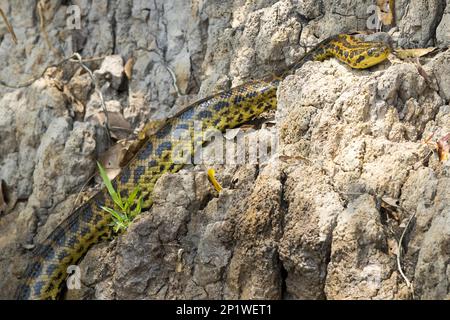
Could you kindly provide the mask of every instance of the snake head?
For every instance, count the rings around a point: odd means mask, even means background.
[[[381,42],[373,42],[373,45],[368,48],[364,50],[353,59],[350,64],[351,67],[359,69],[363,69],[368,68],[380,63],[385,60],[386,60],[390,53],[391,49],[389,45]]]

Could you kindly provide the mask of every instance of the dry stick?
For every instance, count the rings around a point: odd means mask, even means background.
[[[397,263],[398,269],[401,275],[405,281],[407,286],[412,292],[413,296],[414,295],[414,291],[411,283],[404,273],[401,266],[401,259],[402,245],[403,239],[413,218],[415,217],[416,213],[415,211],[410,217],[403,231],[398,243],[397,258]]]
[[[40,21],[40,27],[41,31],[49,49],[57,56],[60,56],[61,54],[51,43],[46,30],[45,21],[46,23],[45,18],[43,12],[43,6],[41,0],[39,0],[37,4],[38,13]]]
[[[17,38],[13,29],[2,9],[0,7],[0,13],[3,18],[4,21],[10,34],[11,34],[13,40],[16,45],[18,44]]]
[[[9,84],[5,82],[2,80],[0,80],[0,85],[10,88],[15,89],[17,89],[30,86],[33,83],[37,80],[41,78],[47,71],[49,69],[53,67],[57,67],[66,62],[69,61],[73,57],[69,57],[62,60],[56,64],[51,65],[46,67],[39,75],[26,81],[22,83],[16,84]]]
[[[101,105],[105,115],[105,126],[109,140],[111,140],[111,137],[109,125],[109,119],[108,114],[104,100],[103,96],[99,87],[98,82],[95,76],[91,70],[84,64],[81,57],[78,53],[74,53],[72,56],[80,65],[85,71],[87,71],[90,77],[94,84],[96,93],[97,93],[100,99]]]
[[[39,75],[32,78],[22,83],[16,84],[9,84],[5,82],[2,80],[0,80],[0,85],[10,88],[15,89],[17,89],[30,86],[33,83],[39,79],[43,77],[43,76],[47,71],[49,69],[54,67],[58,67],[64,63],[67,62],[77,62],[77,64],[79,60],[74,60],[73,57],[75,56],[70,56],[72,57],[66,58],[55,64],[46,67]],[[82,62],[90,62],[105,59],[105,55],[100,57],[94,57],[83,59],[82,58]]]
[[[163,65],[169,73],[170,74],[172,78],[173,86],[175,89],[178,96],[182,96],[177,85],[177,81],[176,76],[172,69],[170,67],[163,63]]]

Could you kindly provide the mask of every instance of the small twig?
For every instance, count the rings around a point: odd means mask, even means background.
[[[74,60],[72,55],[71,57],[67,58],[66,58],[55,64],[46,67],[39,75],[32,78],[22,83],[16,84],[11,84],[7,83],[2,80],[0,80],[0,85],[10,88],[15,89],[17,89],[30,86],[33,83],[39,79],[43,77],[43,76],[47,71],[49,69],[54,67],[58,67],[63,64],[67,62],[74,62],[78,63],[79,61],[78,59]],[[100,57],[94,57],[82,59],[82,62],[90,62],[105,59],[105,55]]]
[[[38,13],[40,21],[40,29],[46,42],[48,47],[55,55],[60,56],[61,54],[51,43],[50,38],[49,40],[48,34],[46,30],[46,23],[45,18],[43,12],[44,9],[41,0],[39,0],[37,4]]]
[[[88,73],[91,79],[94,84],[96,93],[97,93],[100,99],[101,105],[105,115],[105,126],[109,140],[111,140],[111,135],[109,125],[109,119],[108,114],[104,100],[103,96],[99,87],[98,82],[95,76],[91,70],[84,64],[82,59],[80,55],[78,53],[74,53],[71,58],[75,58],[83,69]]]
[[[18,43],[17,38],[13,29],[2,9],[0,7],[0,14],[2,17],[7,27],[8,31],[11,35],[14,43],[17,45]]]
[[[1,80],[0,81],[0,85],[10,88],[15,89],[17,89],[30,86],[33,83],[39,79],[46,73],[48,69],[55,67],[57,67],[66,62],[69,61],[72,57],[68,58],[66,58],[55,64],[48,66],[37,76],[26,81],[22,83],[16,84],[9,84]]]
[[[402,245],[403,239],[406,233],[411,222],[417,213],[415,211],[410,217],[406,225],[398,242],[397,255],[397,263],[398,269],[405,282],[407,286],[411,291],[414,296],[414,291],[412,283],[409,280],[404,273],[401,266],[401,261]]]
[[[163,64],[163,65],[170,74],[172,78],[173,85],[176,91],[178,96],[182,96],[177,85],[177,81],[176,76],[172,69],[168,66],[165,64]]]

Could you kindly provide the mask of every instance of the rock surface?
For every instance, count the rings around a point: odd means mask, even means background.
[[[279,137],[279,147],[267,163],[258,165],[216,165],[217,178],[225,189],[218,194],[206,178],[205,167],[200,166],[162,177],[156,185],[154,206],[134,222],[127,233],[112,242],[95,245],[81,262],[82,290],[70,290],[66,298],[127,299],[450,299],[450,256],[449,161],[442,162],[424,141],[433,134],[432,142],[450,132],[450,53],[446,51],[422,60],[423,70],[408,62],[391,61],[367,71],[354,71],[336,61],[310,62],[283,81],[278,91],[278,109],[275,115],[276,126],[258,130],[248,135]],[[74,207],[78,192],[95,171],[95,160],[109,145],[98,88],[102,93],[107,111],[136,128],[148,120],[165,118],[190,101],[268,73],[292,63],[306,48],[334,33],[366,28],[372,1],[263,0],[259,1],[118,1],[74,1],[81,9],[81,29],[69,30],[65,2],[41,1],[25,8],[0,0],[0,6],[10,19],[20,44],[14,45],[4,25],[0,22],[0,80],[13,85],[26,81],[76,50],[83,57],[107,57],[85,63],[94,73],[95,81],[74,61],[49,69],[31,85],[17,89],[0,86],[0,179],[4,180],[9,209],[0,216],[0,298],[11,298],[33,245],[43,239]],[[449,0],[432,0],[425,8],[422,1],[396,1],[396,29],[389,30],[399,46],[449,46]],[[412,214],[416,214],[405,232],[401,265],[406,277],[413,282],[413,290],[407,287],[397,267],[397,244]],[[130,64],[131,80],[123,75]],[[45,30],[38,27],[43,17]]]

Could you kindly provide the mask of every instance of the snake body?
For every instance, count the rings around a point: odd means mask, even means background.
[[[212,128],[221,131],[238,126],[268,110],[277,108],[276,91],[283,76],[270,76],[260,80],[252,81],[196,102],[174,117],[170,119],[154,134],[148,140],[129,163],[113,181],[113,185],[124,197],[138,185],[144,198],[144,208],[150,207],[152,203],[151,196],[154,186],[159,177],[168,172],[177,172],[184,164],[173,161],[173,152],[177,148],[193,152],[195,142],[173,138],[174,132],[185,132],[188,136],[192,134],[195,125],[199,123],[203,130]],[[67,274],[68,266],[76,263],[86,253],[90,246],[104,238],[110,238],[111,215],[100,208],[102,206],[113,207],[113,203],[105,187],[104,188],[71,213],[69,217],[53,230],[44,242],[38,245],[34,251],[16,295],[17,299],[55,299],[60,296]],[[390,51],[388,46],[379,42],[365,42],[349,35],[337,35],[324,40],[301,58],[299,62],[293,65],[291,70],[299,67],[308,60],[323,60],[333,56],[353,68],[367,68],[385,60]]]

